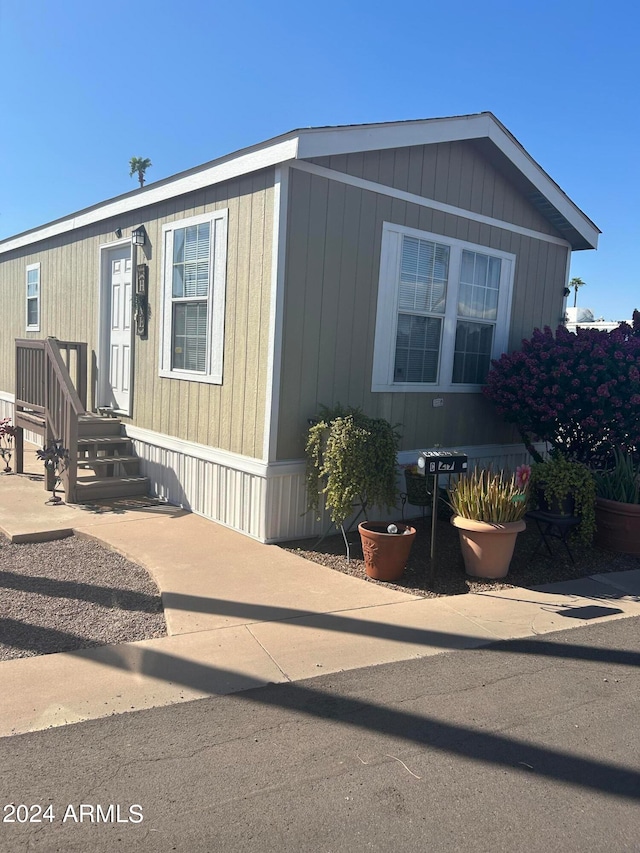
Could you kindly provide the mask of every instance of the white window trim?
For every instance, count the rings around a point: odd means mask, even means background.
[[[227,252],[228,209],[223,209],[165,224],[162,230],[163,261],[162,270],[162,312],[160,330],[160,363],[159,376],[164,377],[213,384],[223,384],[223,372],[225,304]],[[211,246],[207,325],[207,341],[206,370],[202,372],[172,369],[172,354],[171,350],[172,330],[172,260],[173,232],[177,229],[200,224],[211,222]]]
[[[482,384],[463,384],[441,381],[443,376],[451,377],[452,373],[457,319],[457,289],[459,281],[459,267],[463,249],[499,257],[503,262],[501,266],[500,295],[491,358],[498,358],[507,348],[508,344],[516,255],[465,241],[390,223],[383,222],[373,366],[372,392],[431,393],[478,393],[483,388]],[[394,383],[395,352],[398,314],[398,276],[402,238],[406,235],[433,241],[451,247],[448,281],[447,302],[443,319],[438,381],[434,383]]]
[[[41,264],[39,262],[27,265],[25,273],[25,325],[26,331],[33,332],[40,332],[41,308]],[[28,292],[28,277],[29,271],[37,270],[38,274],[37,297],[29,297]],[[38,319],[37,324],[29,325],[28,320],[28,304],[30,299],[37,298],[37,315]]]

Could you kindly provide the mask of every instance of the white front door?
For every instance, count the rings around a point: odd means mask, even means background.
[[[107,252],[107,296],[108,306],[105,306],[105,319],[109,319],[109,329],[107,337],[108,365],[108,382],[106,390],[107,405],[125,413],[130,413],[130,407],[132,356],[132,269],[131,246],[123,246]]]

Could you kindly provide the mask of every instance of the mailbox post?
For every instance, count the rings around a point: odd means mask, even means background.
[[[421,451],[417,463],[419,472],[425,476],[432,475],[433,479],[432,519],[431,528],[430,559],[430,579],[434,579],[435,536],[437,520],[439,493],[439,474],[466,473],[468,466],[468,456],[455,450],[448,451],[437,449]]]

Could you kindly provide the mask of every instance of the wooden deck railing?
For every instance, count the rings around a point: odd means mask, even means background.
[[[78,421],[80,416],[86,413],[87,389],[87,345],[83,342],[69,342],[48,338],[42,341],[28,340],[16,340],[16,382],[14,423],[19,429],[19,435],[16,445],[16,472],[23,471],[22,430],[27,429],[42,435],[46,444],[59,439],[69,454],[68,464],[62,476],[67,502],[76,502]],[[48,472],[45,487],[49,489],[53,487],[52,472]]]

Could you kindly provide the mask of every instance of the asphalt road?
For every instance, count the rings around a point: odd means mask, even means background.
[[[229,696],[136,713],[0,740],[0,785],[4,804],[35,806],[31,810],[4,808],[0,835],[0,851],[163,851],[198,853],[202,851],[311,851],[325,853],[368,851],[567,853],[640,851],[640,619],[625,619],[535,638],[248,691]],[[42,822],[18,822],[28,816]]]

